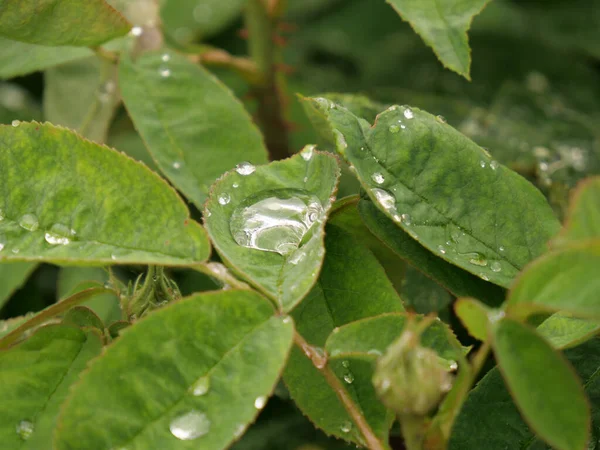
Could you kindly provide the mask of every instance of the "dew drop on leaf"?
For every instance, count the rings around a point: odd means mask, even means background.
[[[493,170],[497,170],[499,166],[499,163],[498,162],[494,160],[495,161],[491,161],[490,166],[491,169]]]
[[[305,147],[305,149],[301,151],[301,157],[306,161],[310,161],[313,155],[313,153],[315,146],[311,145]]]
[[[160,76],[164,78],[167,78],[171,76],[171,72],[170,69],[166,68],[162,68],[160,69],[159,70]]]
[[[24,214],[19,221],[19,225],[24,229],[30,231],[36,231],[39,227],[39,223],[38,219],[35,215],[31,214]]]
[[[377,172],[375,172],[371,177],[374,182],[378,184],[383,184],[385,180],[385,178],[381,173]]]
[[[20,438],[24,440],[28,440],[32,435],[34,432],[34,424],[31,422],[27,420],[23,420],[18,423],[16,427],[16,431]]]
[[[389,132],[394,134],[399,132],[400,128],[398,125],[390,125],[388,129],[389,129]]]
[[[446,249],[441,245],[438,246],[438,250],[441,254],[445,254],[446,253]]]
[[[207,376],[200,377],[193,385],[192,388],[192,392],[194,396],[202,396],[207,394],[210,389],[210,378],[207,374]]]
[[[13,120],[11,124],[13,127],[17,127],[19,126],[21,122],[18,120]]]
[[[66,245],[70,243],[72,234],[70,229],[65,225],[58,223],[52,226],[49,231],[46,232],[44,237],[47,243],[54,245]]]
[[[181,440],[192,440],[201,437],[209,432],[211,423],[205,414],[197,410],[193,410],[189,412],[179,416],[172,420],[170,424],[170,431],[175,437]]]
[[[238,164],[235,170],[239,174],[245,176],[249,175],[255,172],[256,168],[254,165],[248,162],[243,162],[239,164]]]
[[[259,410],[265,407],[267,401],[267,397],[265,396],[260,396],[256,398],[254,402],[254,407]]]
[[[487,266],[488,262],[483,255],[477,252],[471,252],[473,253],[469,253],[465,254],[471,264],[483,267]]]
[[[352,384],[354,380],[354,377],[352,373],[348,372],[349,373],[344,374],[343,379],[344,377],[344,381],[348,384]]]
[[[231,216],[230,229],[234,240],[240,245],[244,247],[287,255],[298,248],[306,234],[316,222],[320,221],[323,215],[323,208],[318,198],[306,191],[293,189],[280,189],[276,190],[265,191],[249,197],[241,203]]]
[[[218,196],[218,200],[219,204],[224,206],[230,203],[230,195],[226,193],[223,193]]]
[[[414,114],[411,108],[405,107],[403,114],[406,119],[412,119],[414,116]]]
[[[490,265],[491,270],[494,272],[500,272],[502,269],[501,265],[497,260]]]
[[[352,429],[352,423],[349,421],[345,421],[341,426],[340,428],[343,433],[349,433]]]
[[[445,123],[443,124],[447,123],[447,121],[445,117],[441,115],[437,115],[436,118],[440,123]]]
[[[143,31],[142,27],[136,26],[132,28],[130,32],[132,36],[138,37],[142,35]]]
[[[391,209],[395,207],[395,197],[387,191],[375,187],[372,191],[377,201],[383,208],[387,210]]]
[[[482,160],[480,162],[480,166],[481,168],[485,168],[486,166],[486,162]]]
[[[176,162],[173,162],[172,167],[177,170],[181,168],[182,164],[182,163],[178,161],[174,161]]]
[[[405,225],[410,226],[412,222],[411,216],[410,215],[405,213],[401,215],[402,220]]]
[[[161,59],[163,62],[167,62],[170,61],[171,58],[169,54],[167,53],[166,53],[162,55]]]

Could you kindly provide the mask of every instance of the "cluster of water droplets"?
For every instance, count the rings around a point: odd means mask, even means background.
[[[35,426],[31,421],[27,420],[21,420],[16,426],[16,432],[23,441],[28,440],[33,434],[35,430]]]
[[[350,364],[348,360],[344,360],[343,362],[342,360],[342,366],[344,369],[343,379],[347,384],[351,384],[354,382],[355,378],[353,374],[350,369]]]

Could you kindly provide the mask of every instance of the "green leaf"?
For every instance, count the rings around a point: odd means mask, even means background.
[[[443,0],[387,0],[403,19],[409,22],[413,28],[433,50],[436,55],[443,65],[470,80],[470,68],[471,60],[467,34],[474,16],[478,15],[489,0],[460,0],[450,3]]]
[[[126,34],[131,27],[128,23],[118,12],[101,0],[49,0],[42,2],[31,0],[4,0],[0,9],[0,34],[8,38],[33,44],[39,44],[55,46],[66,45],[89,47],[96,46],[109,40]]]
[[[42,260],[66,263],[132,263],[174,265],[186,265],[202,261],[208,257],[209,246],[205,232],[199,224],[190,220],[188,210],[172,189],[162,180],[144,166],[116,152],[83,139],[74,133],[63,128],[33,122],[12,126],[0,126],[0,177],[3,181],[4,196],[0,198],[0,209],[4,218],[0,223],[0,241],[3,245],[0,260]]]
[[[267,301],[253,291],[231,291],[192,296],[171,304],[150,314],[125,331],[102,355],[74,388],[61,413],[55,444],[57,450],[86,448],[90,450],[123,447],[174,449],[224,449],[242,433],[264,405],[278,378],[292,343],[293,325],[291,319],[273,316],[273,309]],[[89,404],[94,404],[94,415],[89,414]],[[120,380],[109,384],[105,380]]]
[[[501,450],[510,449],[533,450],[547,449],[548,447],[540,442],[523,421],[505,386],[499,369],[494,367],[478,384],[469,395],[454,427],[448,450]],[[584,344],[565,352],[566,357],[576,370],[584,385],[586,393],[591,401],[593,420],[593,433],[596,439],[600,434],[600,353],[600,339],[596,338]]]
[[[103,321],[89,308],[82,306],[75,306],[67,312],[63,318],[63,323],[73,325],[80,328],[90,328],[98,330],[99,333],[103,333],[105,327]]]
[[[598,334],[600,331],[600,323],[581,319],[573,316],[567,313],[555,313],[540,324],[537,328],[537,332],[544,337],[551,343],[553,347],[560,349],[576,346]]]
[[[494,326],[492,334],[492,345],[501,373],[516,404],[524,418],[540,437],[558,450],[580,450],[586,447],[589,437],[590,411],[581,385],[570,364],[531,328],[511,319],[506,318],[501,320]]]
[[[15,290],[19,289],[25,282],[29,276],[37,266],[35,263],[25,262],[17,262],[19,263],[0,264],[0,309],[6,304]]]
[[[564,228],[560,234],[553,240],[552,244],[557,247],[567,245],[573,241],[577,241],[589,239],[600,239],[600,177],[591,177],[580,183],[572,198],[567,220]]]
[[[273,162],[266,166],[241,165],[218,180],[213,186],[204,213],[206,228],[221,258],[251,284],[277,302],[282,310],[289,311],[306,295],[315,283],[323,258],[323,243],[324,223],[334,197],[340,168],[334,155],[316,151],[310,145],[300,154],[286,160]]]
[[[403,230],[441,258],[498,285],[507,287],[525,264],[546,250],[546,243],[558,230],[560,225],[542,194],[523,178],[495,161],[480,147],[440,119],[418,109],[394,106],[381,113],[372,127],[368,122],[355,116],[344,108],[328,102],[312,100],[328,120],[336,138],[337,150],[356,170],[357,176],[371,198]]]
[[[44,106],[44,113],[46,120],[56,125],[61,125],[77,131],[88,139],[101,143],[106,140],[108,129],[120,101],[117,90],[116,77],[116,69],[113,63],[105,61],[97,57],[91,57],[52,68],[45,73]],[[72,94],[77,91],[77,95]]]
[[[99,336],[92,332],[86,333],[76,328],[65,326],[52,325],[41,328],[26,341],[0,353],[0,394],[3,400],[0,404],[0,441],[3,449],[37,450],[47,448],[52,439],[60,406],[66,397],[71,386],[77,379],[89,360],[99,354],[102,347]]]
[[[457,315],[471,336],[483,342],[488,341],[488,315],[490,311],[487,307],[475,299],[467,298],[459,298],[454,305],[454,309]]]
[[[600,319],[600,303],[599,299],[600,279],[597,275],[600,264],[600,240],[596,239],[559,250],[550,252],[529,265],[519,278],[511,291],[506,303],[508,313],[520,318],[538,312],[548,312],[565,311],[579,317]]]
[[[189,61],[183,56],[171,52],[163,53],[147,53],[134,60],[123,58],[119,71],[119,84],[123,99],[135,125],[160,169],[175,186],[201,209],[206,199],[210,186],[219,176],[239,163],[246,161],[256,164],[267,163],[267,155],[261,135],[242,105],[224,85],[202,67]]]
[[[156,172],[160,172],[151,156],[144,142],[134,127],[128,115],[124,113],[117,117],[111,127],[106,144],[111,147],[121,151],[134,159],[144,163],[147,167]]]
[[[58,65],[67,62],[93,55],[93,53],[90,49],[78,47],[50,47],[39,45],[25,43],[11,40],[0,37],[0,79],[6,79],[24,75]]]
[[[329,335],[338,327],[357,320],[386,313],[403,311],[401,300],[386,277],[383,269],[371,252],[359,240],[335,226],[328,225],[326,231],[326,255],[319,280],[309,295],[294,310],[292,314],[296,321],[298,331],[311,346],[323,348]],[[357,443],[361,442],[360,432],[354,425],[334,391],[322,375],[305,356],[301,350],[294,348],[284,374],[284,380],[292,397],[303,413],[320,428],[329,434]],[[389,427],[389,415],[377,399],[371,382],[373,355],[359,355],[355,358],[348,357],[343,360],[334,360],[332,368],[355,402],[365,413],[365,417],[378,437],[385,442]]]
[[[372,233],[376,236],[401,258],[443,286],[454,295],[459,297],[470,296],[480,299],[490,305],[499,305],[505,298],[504,290],[477,277],[443,260],[422,246],[407,233],[400,228],[370,201],[362,199],[358,206],[362,219]]]
[[[245,0],[230,0],[226,1],[214,0],[205,0],[199,3],[185,0],[166,0],[162,5],[160,13],[163,23],[167,30],[181,43],[187,43],[205,38],[215,34],[234,21],[240,14],[246,2]]]

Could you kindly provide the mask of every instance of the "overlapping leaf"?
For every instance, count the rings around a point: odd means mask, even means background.
[[[135,125],[160,169],[175,186],[200,208],[206,199],[211,184],[221,175],[243,161],[259,164],[267,163],[267,155],[260,133],[241,104],[225,86],[207,71],[182,56],[170,53],[148,53],[134,60],[123,58],[119,71],[119,84],[124,101]]]
[[[17,263],[10,263],[0,264],[0,309],[7,302],[14,291],[24,284],[28,277],[36,267],[36,263],[24,262],[19,262]]]
[[[188,210],[172,189],[162,180],[142,165],[112,150],[92,143],[65,129],[35,122],[11,126],[0,126],[0,176],[4,193],[0,198],[0,208],[3,219],[0,223],[1,260],[40,260],[77,263],[132,263],[185,265],[203,261],[208,256],[209,246],[205,231],[195,222],[190,220]]]
[[[273,310],[269,302],[253,291],[230,291],[187,297],[151,314],[123,333],[96,362],[74,388],[61,413],[55,443],[56,450],[87,448],[91,450],[121,447],[183,449],[222,449],[239,437],[265,404],[278,378],[292,343],[293,325],[291,319],[273,316]],[[89,414],[89,404],[94,404],[94,415]],[[119,382],[106,383],[107,379]]]

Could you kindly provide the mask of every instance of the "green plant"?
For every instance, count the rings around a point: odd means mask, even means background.
[[[600,275],[600,148],[595,122],[600,116],[598,8],[597,0],[556,1],[412,0],[364,1],[202,0],[0,0],[0,78],[0,137],[0,449],[270,449],[405,448],[409,450],[536,449],[582,450],[595,448],[600,434]],[[399,15],[411,25],[449,71],[442,68]],[[248,56],[240,56],[240,34],[247,39]],[[473,71],[467,33],[475,16],[472,33]],[[26,75],[44,71],[42,102],[39,77]]]

